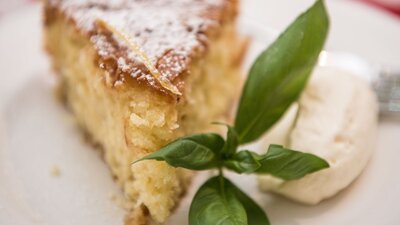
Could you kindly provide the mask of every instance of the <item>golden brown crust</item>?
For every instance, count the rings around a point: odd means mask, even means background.
[[[237,14],[238,0],[207,0],[203,1],[195,0],[135,0],[131,1],[119,0],[114,1],[96,0],[79,1],[69,0],[46,0],[45,5],[45,17],[44,22],[47,27],[59,15],[74,25],[77,31],[86,36],[93,44],[97,52],[96,65],[107,71],[109,75],[110,86],[119,86],[134,82],[146,85],[163,93],[177,97],[155,79],[151,71],[127,44],[122,41],[112,32],[97,24],[99,20],[105,21],[121,31],[134,41],[141,49],[144,54],[150,58],[151,62],[161,75],[169,81],[182,92],[184,77],[190,73],[189,68],[190,63],[203,55],[207,48],[209,39],[218,35],[220,26],[232,21]]]

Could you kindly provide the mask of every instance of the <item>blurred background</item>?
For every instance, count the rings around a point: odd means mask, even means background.
[[[350,52],[367,60],[374,63],[400,67],[400,0],[326,0],[331,18],[331,29],[326,49],[332,51]],[[241,12],[243,16],[253,21],[258,21],[265,28],[279,32],[283,30],[296,16],[312,4],[315,0],[242,0]],[[12,20],[13,15],[27,13],[32,12],[29,8],[38,8],[40,0],[0,0],[0,24],[5,24],[7,19]]]
[[[389,13],[392,13],[400,17],[400,0],[356,0],[384,10],[385,10]],[[0,0],[0,15],[3,15],[7,13],[30,4],[39,0]],[[271,6],[274,3],[279,1],[269,0],[263,0],[266,1],[271,2]],[[350,1],[352,0],[347,0]]]
[[[386,10],[386,11],[397,15],[400,16],[400,0],[358,0],[358,1]],[[4,15],[6,13],[19,8],[25,6],[39,0],[0,0],[0,15]],[[274,2],[278,2],[279,1],[269,0],[265,0],[270,2],[273,4]]]
[[[346,0],[349,1],[358,1],[371,6],[379,8],[386,11],[387,13],[391,13],[400,17],[400,0]],[[0,16],[13,11],[17,9],[33,3],[38,1],[40,0],[0,0]],[[279,4],[278,1],[272,0],[263,0],[271,3],[268,3],[272,5],[275,3]],[[286,6],[291,7],[291,4]],[[335,1],[339,1],[341,0],[337,0]]]

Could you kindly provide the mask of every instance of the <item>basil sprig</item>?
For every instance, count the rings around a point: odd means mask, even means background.
[[[252,173],[258,170],[262,165],[260,162],[262,158],[262,157],[253,152],[246,150],[238,152],[229,159],[224,161],[224,166],[229,169],[234,171],[240,174],[243,173]]]
[[[237,133],[235,129],[232,127],[228,125],[226,125],[228,130],[227,133],[227,138],[223,149],[222,150],[222,154],[227,158],[231,157],[237,150],[237,149],[239,145],[239,138]]]
[[[243,225],[247,224],[254,225],[270,225],[269,221],[263,210],[249,197],[227,179],[222,176],[218,176],[211,178],[199,189],[194,198],[189,213],[189,225],[204,225],[211,224],[220,225],[224,224],[235,225]]]
[[[291,104],[299,98],[316,63],[327,36],[329,25],[328,17],[323,0],[317,0],[313,6],[295,20],[278,38],[274,43],[257,58],[251,69],[242,93],[234,126],[227,125],[226,141],[220,135],[212,133],[192,135],[177,139],[159,150],[139,160],[155,160],[164,161],[174,167],[181,167],[193,170],[219,169],[219,175],[210,179],[199,189],[192,202],[189,214],[189,225],[270,225],[269,221],[264,211],[249,197],[223,176],[223,168],[239,173],[254,174],[268,174],[288,181],[301,178],[309,174],[329,167],[328,163],[323,159],[311,154],[285,148],[279,145],[270,145],[267,152],[263,156],[247,150],[238,151],[239,145],[255,141],[261,136],[279,120]]]
[[[226,182],[226,179],[218,176],[210,179],[199,189],[194,198],[190,207],[189,216],[189,224],[193,225],[216,224],[225,224],[240,225],[247,224],[247,214],[244,206],[236,196],[236,191],[230,183]]]
[[[292,103],[297,100],[307,82],[309,76],[312,71],[324,44],[329,26],[328,17],[322,1],[317,1],[315,5],[295,20],[279,37],[274,43],[257,58],[251,69],[242,94],[236,117],[235,128],[239,135],[241,144],[252,142],[257,139],[278,121]]]
[[[277,145],[270,145],[267,154],[258,161],[262,165],[254,173],[261,174],[269,174],[282,179],[287,180],[292,180],[301,178],[310,173],[312,173],[320,170],[329,167],[329,164],[324,160],[314,155],[308,153],[304,153],[288,149],[283,148],[283,146]]]
[[[184,137],[176,140],[157,151],[148,155],[145,157],[137,161],[148,160],[154,159],[160,161],[166,161],[170,165],[176,167],[182,167],[187,169],[196,170],[204,170],[219,167],[219,152],[225,143],[224,139],[220,135],[212,133],[207,134],[197,134]]]
[[[277,145],[270,145],[267,153],[263,155],[259,155],[253,152],[247,150],[236,153],[231,159],[224,161],[225,167],[238,173],[244,173],[267,174],[286,180],[292,180],[301,178],[310,173],[312,173],[329,167],[329,164],[324,160],[314,155],[284,148],[283,146]]]

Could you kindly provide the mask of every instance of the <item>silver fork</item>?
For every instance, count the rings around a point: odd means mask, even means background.
[[[381,113],[394,112],[400,112],[400,68],[394,68],[376,64],[369,63],[358,56],[349,53],[333,52],[323,51],[320,56],[319,61],[319,66],[325,66],[344,69],[349,71],[365,79],[370,83],[378,98]]]

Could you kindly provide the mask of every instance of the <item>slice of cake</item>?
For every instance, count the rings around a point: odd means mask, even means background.
[[[218,127],[209,124],[214,121],[223,121],[229,113],[233,100],[240,89],[239,66],[245,47],[244,42],[238,38],[235,27],[238,2],[234,0],[46,0],[44,9],[45,45],[50,54],[55,70],[59,75],[61,93],[80,125],[89,135],[94,142],[103,148],[105,161],[109,166],[116,181],[123,189],[130,213],[126,218],[126,224],[146,224],[150,217],[157,222],[164,222],[169,216],[188,186],[191,175],[188,171],[173,168],[162,162],[148,161],[132,166],[132,162],[156,150],[178,137],[192,133],[210,131]]]

